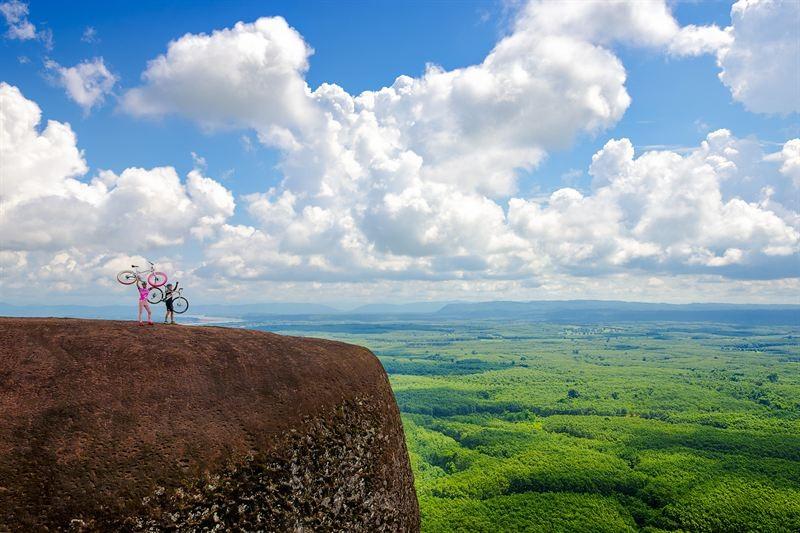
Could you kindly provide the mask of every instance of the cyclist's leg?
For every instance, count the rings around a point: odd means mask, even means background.
[[[143,301],[141,300],[139,300],[138,305],[138,321],[141,325],[142,321],[142,310],[143,304],[142,306]]]

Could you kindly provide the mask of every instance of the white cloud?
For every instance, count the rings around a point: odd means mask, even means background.
[[[0,12],[5,19],[8,26],[7,37],[11,39],[26,40],[35,39],[37,36],[36,28],[28,19],[28,5],[18,0],[11,0],[0,4]]]
[[[770,161],[776,161],[781,163],[780,172],[787,177],[792,180],[795,189],[800,189],[800,139],[792,139],[785,143],[781,151],[773,154],[766,155],[765,160]]]
[[[110,72],[106,66],[102,57],[84,61],[72,67],[63,67],[54,61],[48,60],[45,66],[57,74],[57,83],[65,89],[68,97],[82,107],[87,114],[92,108],[103,103],[105,96],[111,93],[119,78]]]
[[[81,37],[81,41],[89,44],[98,43],[99,39],[97,34],[97,30],[91,26],[87,26],[84,31]]]
[[[307,58],[313,51],[306,45],[301,36],[280,17],[262,18],[251,24],[237,23],[233,28],[215,31],[211,34],[189,34],[169,44],[167,53],[149,62],[142,76],[145,85],[125,93],[122,105],[126,111],[139,116],[158,115],[169,112],[180,112],[210,127],[231,124],[243,124],[256,128],[273,122],[289,128],[303,122],[310,111],[310,103],[302,76],[308,67]]]
[[[556,35],[570,35],[585,41],[606,45],[619,41],[634,45],[659,47],[668,44],[680,28],[663,0],[641,0],[633,2],[622,0],[609,0],[605,2],[574,2],[566,5],[558,0],[532,0],[526,4],[517,22],[517,30],[532,30],[539,34]]]
[[[618,122],[630,104],[624,67],[611,48],[616,43],[651,47],[674,55],[721,54],[745,43],[741,28],[680,27],[662,1],[645,2],[533,2],[523,9],[512,31],[479,63],[450,71],[431,64],[420,77],[399,76],[391,86],[353,96],[337,85],[324,83],[312,91],[304,79],[312,49],[282,18],[264,18],[207,34],[188,34],[170,43],[164,54],[149,62],[140,86],[125,92],[120,107],[137,117],[179,113],[207,128],[244,128],[245,150],[255,139],[280,151],[283,182],[268,191],[242,198],[254,224],[231,224],[234,198],[221,184],[202,175],[199,163],[183,183],[171,167],[104,172],[85,183],[86,166],[69,126],[54,122],[38,133],[39,109],[28,100],[15,101],[25,119],[10,136],[24,140],[18,168],[42,168],[42,176],[21,169],[11,181],[37,176],[30,186],[18,187],[2,224],[10,244],[6,264],[62,270],[73,261],[102,265],[109,260],[99,248],[113,242],[111,256],[177,245],[189,234],[203,243],[203,261],[193,273],[232,293],[277,285],[290,292],[304,283],[322,283],[357,293],[370,287],[429,287],[439,282],[459,295],[470,290],[565,295],[579,287],[592,294],[602,294],[599,278],[620,289],[637,281],[643,290],[666,290],[657,281],[680,275],[701,292],[703,280],[796,278],[800,230],[795,179],[796,146],[790,140],[778,154],[765,154],[755,139],[738,139],[725,129],[713,132],[697,147],[636,153],[629,139],[610,140],[591,160],[591,190],[559,189],[543,198],[517,197],[517,174],[534,169],[550,151],[568,146],[577,135],[598,135]],[[28,218],[11,232],[8,212],[24,208]]]
[[[130,268],[132,264],[146,265],[146,258],[138,254],[122,253],[104,253],[78,248],[67,248],[54,252],[33,251],[25,252],[0,251],[0,285],[4,299],[18,295],[22,304],[30,304],[30,296],[33,290],[49,303],[75,303],[78,296],[85,303],[97,306],[100,299],[105,303],[131,301],[133,296],[131,289],[116,282],[116,273]],[[149,256],[156,261],[158,269],[169,273],[171,280],[182,280],[190,275],[164,256]]]
[[[76,146],[76,138],[69,125],[50,120],[41,132],[36,130],[41,118],[41,111],[35,103],[26,99],[16,87],[1,83],[0,90],[2,121],[0,125],[0,147],[3,153],[3,185],[0,195],[4,207],[8,208],[19,202],[51,194],[66,194],[73,183],[71,179],[86,173],[88,169],[81,153]]]
[[[46,50],[52,51],[54,47],[54,38],[52,30],[49,28],[45,28],[37,31],[37,37],[43,44]]]
[[[571,2],[566,10],[565,3],[535,0],[527,4],[519,24],[535,27],[540,33],[578,35],[593,43],[606,44],[617,41],[640,46],[665,47],[672,55],[689,56],[715,53],[720,69],[719,79],[729,88],[734,99],[753,112],[786,114],[800,111],[800,4],[797,0],[739,0],[731,7],[731,25],[723,29],[713,25],[699,26],[691,24],[680,28],[663,0],[588,2]]]
[[[532,2],[524,8],[512,30],[479,64],[447,71],[431,64],[421,77],[399,76],[391,86],[353,96],[332,83],[310,89],[304,79],[311,49],[282,18],[263,19],[206,35],[186,35],[170,44],[166,53],[149,63],[141,86],[125,94],[124,109],[138,115],[184,114],[206,127],[240,127],[255,130],[258,140],[281,151],[283,182],[271,191],[243,198],[257,226],[227,226],[207,249],[205,272],[218,274],[225,279],[322,280],[409,279],[513,279],[571,273],[631,270],[670,272],[722,272],[729,276],[756,277],[765,262],[787,275],[784,259],[798,252],[797,210],[776,171],[755,142],[735,139],[726,131],[713,132],[700,147],[677,151],[650,152],[635,159],[630,140],[611,141],[592,161],[593,188],[587,195],[566,187],[544,201],[520,198],[503,200],[515,192],[518,171],[535,168],[548,151],[568,145],[576,135],[600,132],[619,121],[631,101],[625,88],[625,69],[610,47],[614,42],[653,47],[678,55],[708,53],[730,45],[733,32],[713,27],[679,26],[663,1],[647,2],[585,2],[570,4],[547,1]]]
[[[733,32],[712,26],[679,26],[662,0],[570,3],[542,0],[528,3],[519,15],[512,34],[500,41],[482,63],[448,72],[432,64],[419,79],[400,75],[391,86],[353,96],[334,84],[324,84],[312,91],[304,80],[311,48],[281,17],[263,19],[207,34],[186,35],[169,44],[167,52],[149,63],[140,86],[125,93],[122,107],[134,115],[184,114],[206,127],[236,126],[255,129],[259,140],[283,152],[284,187],[304,192],[299,201],[363,191],[365,181],[373,184],[372,198],[379,193],[397,195],[416,180],[453,185],[463,192],[498,197],[514,194],[518,171],[534,169],[551,149],[563,147],[582,132],[596,133],[616,124],[629,105],[623,65],[608,47],[615,42],[662,48],[683,56],[720,50],[731,45]]]
[[[193,151],[190,154],[192,159],[193,165],[195,169],[203,169],[207,168],[207,163],[206,159],[202,156]]]
[[[303,78],[311,49],[282,18],[263,18],[251,24],[237,23],[233,28],[200,35],[187,35],[169,44],[167,53],[150,62],[143,76],[144,85],[126,92],[122,107],[137,116],[179,112],[206,126],[236,125],[256,129],[259,140],[287,152],[283,167],[289,181],[315,180],[320,190],[336,191],[338,186],[323,177],[340,180],[366,179],[376,165],[386,165],[409,154],[423,159],[420,171],[427,180],[473,186],[489,194],[507,194],[515,188],[515,170],[535,167],[550,147],[565,146],[579,132],[596,132],[612,125],[622,116],[630,101],[624,87],[625,71],[614,54],[580,39],[540,34],[536,28],[520,27],[513,35],[501,41],[481,64],[448,72],[431,65],[422,78],[398,77],[393,86],[353,96],[335,85],[324,84],[312,92]]]
[[[240,136],[240,140],[242,147],[244,151],[249,153],[254,151],[255,149],[253,145],[253,142],[248,134],[244,134]]]
[[[135,253],[183,243],[189,234],[201,239],[211,237],[235,210],[233,195],[217,182],[192,170],[183,184],[172,166],[149,169],[129,168],[118,174],[104,170],[88,181],[80,180],[88,171],[82,152],[77,148],[75,136],[69,125],[52,120],[39,132],[41,112],[37,105],[24,97],[16,87],[1,83],[0,88],[0,157],[3,167],[3,186],[0,192],[0,241],[4,250],[12,252],[28,252],[41,250],[40,259],[71,249],[81,254],[96,253]]]
[[[754,265],[772,261],[785,265],[783,275],[797,275],[795,260],[800,249],[800,228],[796,214],[780,204],[770,205],[757,197],[749,183],[751,176],[746,172],[758,164],[762,187],[780,180],[761,162],[764,154],[751,152],[752,142],[735,139],[727,130],[711,132],[701,146],[684,156],[672,151],[648,152],[635,159],[632,144],[626,139],[609,141],[593,158],[590,173],[594,178],[592,194],[586,197],[571,189],[557,190],[545,203],[511,199],[508,221],[543,252],[570,268],[586,270],[592,267],[629,266],[678,271],[700,267],[712,268],[733,265]],[[759,278],[758,268],[752,268],[748,275]],[[782,256],[794,256],[791,262],[783,261]],[[762,179],[771,174],[771,180]]]
[[[731,45],[733,38],[730,28],[721,29],[715,25],[705,26],[687,25],[679,30],[675,35],[669,44],[669,51],[675,55],[684,56],[692,56],[710,53],[716,53],[720,50]]]
[[[186,193],[192,204],[193,210],[192,215],[197,221],[195,226],[191,228],[192,235],[201,239],[213,236],[217,228],[234,214],[235,204],[232,193],[215,180],[204,176],[197,170],[193,170],[188,173],[186,184]]]
[[[696,55],[715,52],[733,40],[728,31],[714,25],[706,26],[689,25],[681,27],[672,15],[668,6],[663,0],[608,0],[604,2],[572,2],[566,8],[563,2],[547,0],[533,0],[526,5],[516,27],[527,27],[540,34],[577,36],[589,42],[604,45],[620,42],[637,46],[665,48],[675,55]]]
[[[47,28],[37,30],[35,25],[30,22],[28,18],[29,11],[28,4],[19,0],[10,0],[5,2],[0,3],[0,14],[5,20],[8,27],[5,36],[8,39],[19,40],[24,41],[36,39],[42,42],[44,46],[48,51],[53,49],[54,44],[53,33],[51,29]]]
[[[800,3],[795,0],[739,0],[731,8],[732,25],[728,30],[732,38],[730,45],[722,47],[717,54],[718,63],[721,68],[720,79],[730,90],[734,99],[741,102],[749,110],[754,112],[783,114],[800,112]]]
[[[205,272],[228,280],[363,281],[382,279],[442,280],[537,279],[567,279],[575,275],[605,275],[625,273],[639,277],[658,271],[664,275],[713,274],[742,279],[796,277],[800,235],[795,188],[780,175],[782,159],[764,155],[757,141],[737,139],[725,130],[717,130],[690,152],[650,151],[636,157],[630,140],[612,140],[593,157],[589,172],[594,181],[588,194],[565,187],[540,200],[513,198],[506,205],[474,193],[465,193],[447,184],[413,180],[404,190],[371,198],[369,190],[361,203],[358,196],[310,204],[299,199],[304,192],[287,190],[249,196],[244,199],[260,227],[228,226],[208,249]],[[786,152],[791,154],[795,141],[786,143]]]

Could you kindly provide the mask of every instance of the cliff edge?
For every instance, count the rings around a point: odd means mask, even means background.
[[[419,512],[399,415],[385,372],[376,357],[365,348],[332,341],[289,337],[258,331],[208,327],[138,326],[132,322],[62,319],[0,319],[0,530],[126,530],[401,531],[419,531]]]

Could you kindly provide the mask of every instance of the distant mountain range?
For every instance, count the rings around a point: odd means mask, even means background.
[[[459,319],[522,319],[546,322],[598,323],[656,321],[709,322],[741,324],[753,324],[800,325],[800,305],[732,304],[709,303],[675,304],[590,300],[568,300],[564,301],[536,301],[524,302],[502,301],[448,304],[436,313],[437,317]]]
[[[199,305],[190,308],[188,315],[253,319],[281,317],[351,320],[466,320],[473,319],[526,320],[546,322],[581,323],[600,323],[658,321],[713,322],[740,324],[761,324],[800,325],[800,305],[732,304],[711,303],[675,304],[590,300],[565,300],[561,301],[538,301],[442,302],[422,302],[406,304],[370,304],[344,310],[321,304],[307,303],[223,304]],[[0,303],[0,316],[40,316],[117,319],[135,317],[134,306],[81,306],[77,305],[43,306],[18,306]],[[164,309],[156,305],[156,317]]]
[[[369,304],[360,306],[347,312],[351,314],[381,314],[434,313],[449,305],[447,302],[417,302],[419,303],[397,304]]]

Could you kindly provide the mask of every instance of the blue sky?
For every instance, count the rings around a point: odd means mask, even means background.
[[[793,2],[762,3],[733,21],[731,2],[646,3],[626,10],[609,3],[549,3],[467,2],[203,2],[70,3],[33,1],[5,3],[16,7],[0,45],[0,79],[43,110],[40,131],[48,119],[70,125],[87,169],[65,177],[89,185],[102,169],[120,176],[126,168],[173,167],[184,189],[193,168],[233,198],[235,210],[219,204],[198,239],[195,225],[158,238],[84,242],[54,236],[45,246],[3,243],[17,267],[23,262],[27,271],[44,268],[66,254],[66,264],[89,262],[101,277],[129,257],[156,257],[179,275],[206,287],[210,284],[238,302],[319,298],[334,302],[343,291],[355,302],[437,298],[588,297],[682,301],[694,299],[742,301],[797,297],[797,191],[784,145],[800,135],[797,110],[797,29],[786,28],[798,10]],[[559,108],[537,110],[540,100],[511,90],[529,112],[509,113],[507,130],[491,122],[502,142],[495,146],[475,132],[475,164],[457,149],[429,144],[442,136],[472,135],[469,124],[448,132],[448,124],[468,122],[500,101],[447,102],[449,115],[419,129],[420,117],[392,134],[390,127],[410,113],[438,114],[431,87],[415,89],[413,111],[399,107],[382,116],[371,108],[382,127],[372,139],[404,138],[402,148],[421,156],[421,176],[380,178],[398,182],[375,192],[380,173],[359,159],[362,174],[336,192],[338,199],[357,189],[363,202],[330,201],[298,176],[338,168],[342,158],[299,169],[290,149],[262,136],[271,126],[290,131],[306,162],[321,150],[311,131],[323,123],[284,123],[270,117],[296,100],[281,101],[271,89],[270,64],[248,74],[264,87],[249,106],[279,109],[256,123],[237,110],[221,124],[203,116],[203,109],[183,107],[175,87],[187,87],[186,101],[206,96],[205,109],[238,101],[243,88],[218,85],[211,96],[191,94],[205,79],[175,79],[179,61],[197,62],[192,73],[223,68],[208,57],[166,57],[172,71],[156,85],[143,78],[150,61],[167,52],[169,43],[233,27],[237,22],[252,23],[262,17],[282,17],[296,33],[285,46],[303,43],[314,51],[292,74],[313,92],[323,83],[339,85],[348,98],[393,85],[400,74],[422,81],[429,63],[438,67],[446,84],[450,75],[480,64],[496,47],[519,36],[532,42],[513,50],[536,78],[547,57],[532,57],[547,32],[606,52],[624,67],[625,83],[608,81],[601,68],[614,72],[614,61],[598,66],[590,56],[573,56],[571,84],[584,67],[600,80],[564,89],[577,91],[608,83],[603,91],[625,90],[630,102],[566,124],[557,136],[525,131],[543,115],[560,131]],[[610,140],[630,139],[639,173],[652,172],[653,188],[663,164],[678,176],[665,184],[681,199],[682,176],[719,155],[698,152],[707,135],[721,129],[729,131],[723,153],[754,154],[752,162],[730,158],[740,175],[719,174],[702,194],[722,194],[719,207],[694,206],[731,217],[738,200],[756,207],[740,214],[749,233],[703,235],[695,227],[725,223],[699,211],[691,224],[695,234],[663,236],[645,227],[652,216],[617,192],[613,204],[601,204],[612,191],[600,192],[598,182],[622,183],[620,175],[592,179],[589,166]],[[789,56],[763,59],[795,66],[774,83],[776,94],[735,93],[755,72],[752,64],[733,63],[741,47],[756,46],[761,37]],[[69,90],[67,68],[101,59],[111,85],[83,106]],[[503,220],[478,243],[464,213],[444,200],[456,196]],[[43,286],[59,301],[86,301],[94,289],[55,276]],[[596,219],[578,220],[551,195],[573,189]],[[252,245],[276,256],[265,262],[234,249],[243,228],[253,228]],[[372,257],[362,262],[338,255],[344,242],[358,241]],[[554,26],[560,11],[587,18],[578,31]],[[638,157],[653,149],[688,159],[654,163]],[[281,221],[274,220],[278,199],[286,192],[294,207]],[[131,105],[130,89],[141,90],[156,113]],[[282,37],[249,27],[243,31],[280,45]],[[576,226],[564,236],[542,232],[553,223]],[[712,28],[686,46],[686,28]],[[315,209],[332,221],[350,220],[358,228],[309,218]],[[497,163],[483,152],[518,157],[520,162]],[[125,297],[112,282],[102,288],[111,300]],[[11,35],[26,22],[36,29],[27,38]],[[451,174],[470,167],[484,174],[462,179]],[[8,300],[20,298],[19,287],[5,282]],[[612,29],[590,26],[608,12]],[[198,289],[198,298],[216,301],[221,294]],[[627,13],[644,9],[633,30]],[[743,31],[758,20],[764,35]],[[777,191],[765,205],[765,186]],[[239,256],[236,269],[222,259]],[[607,231],[582,230],[612,224]],[[188,193],[189,202],[209,203]],[[405,231],[419,238],[406,243]],[[610,222],[604,213],[620,211]]]
[[[264,190],[264,180],[280,181],[280,173],[273,168],[278,158],[266,148],[253,155],[244,151],[239,130],[208,135],[181,117],[168,117],[155,121],[141,121],[119,113],[113,101],[88,116],[50,83],[42,62],[49,57],[67,66],[100,55],[119,77],[121,87],[136,85],[147,61],[164,52],[167,43],[187,33],[208,32],[265,16],[283,16],[314,49],[307,78],[311,88],[325,82],[338,84],[352,94],[387,86],[400,74],[420,76],[429,62],[451,69],[479,63],[508,29],[511,8],[503,2],[315,2],[182,2],[166,7],[162,2],[146,1],[133,3],[83,2],[80,10],[64,2],[30,2],[31,19],[53,30],[57,42],[50,53],[37,42],[4,41],[1,68],[6,81],[25,89],[25,95],[39,103],[47,117],[70,123],[87,153],[90,166],[96,169],[120,169],[133,164],[146,167],[170,164],[186,172],[192,168],[191,151],[206,158],[211,174],[218,176],[234,168],[230,188],[239,194]],[[619,53],[629,72],[627,86],[634,100],[620,123],[598,136],[585,136],[567,149],[552,153],[547,163],[535,171],[546,192],[560,185],[563,173],[584,168],[609,137],[630,137],[638,148],[652,145],[695,146],[710,129],[729,128],[742,138],[749,135],[778,142],[799,134],[797,116],[752,115],[732,99],[718,79],[713,56],[673,59],[655,51],[622,47]],[[717,24],[724,27],[730,23],[730,2],[677,2],[673,13],[682,24]],[[98,42],[88,43],[80,41],[87,27],[95,28]],[[30,58],[30,64],[19,64],[20,54]]]

